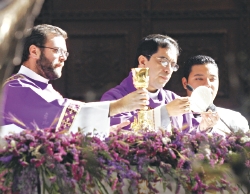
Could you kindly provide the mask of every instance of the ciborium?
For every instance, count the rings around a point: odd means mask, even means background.
[[[152,123],[152,119],[149,118],[148,110],[140,110],[137,112],[137,116],[134,117],[134,121],[131,125],[131,129],[132,128],[134,132],[140,132],[152,131],[153,129]],[[132,68],[133,82],[134,85],[136,89],[145,88],[147,88],[149,84],[149,68]]]

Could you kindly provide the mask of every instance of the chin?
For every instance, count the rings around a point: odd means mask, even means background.
[[[56,69],[54,72],[55,76],[58,78],[60,78],[62,75],[62,69],[58,70],[60,69]]]
[[[168,80],[163,83],[161,83],[161,88],[165,87],[165,86],[168,82]]]
[[[62,73],[54,72],[54,74],[50,76],[49,80],[50,79],[51,80],[55,80],[61,77],[62,75]]]

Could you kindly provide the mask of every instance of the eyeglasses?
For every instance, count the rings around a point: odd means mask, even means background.
[[[176,62],[172,62],[168,59],[164,57],[157,57],[157,58],[160,62],[163,67],[168,67],[166,66],[171,65],[172,70],[176,72],[179,68],[179,66]]]
[[[56,54],[60,54],[65,56],[67,59],[69,55],[69,52],[66,51],[61,48],[59,48],[55,47],[55,48],[43,46],[37,46],[36,44],[37,47],[42,48],[46,48],[54,50]]]
[[[171,65],[172,70],[176,72],[179,68],[179,66],[176,62],[172,62],[168,59],[165,57],[156,57],[156,59],[158,59],[163,67],[168,67],[166,66]],[[150,55],[146,55],[150,57],[152,56]]]

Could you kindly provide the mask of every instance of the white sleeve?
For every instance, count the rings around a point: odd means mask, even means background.
[[[236,131],[242,130],[243,132],[247,132],[249,129],[249,127],[247,119],[240,113],[239,112],[228,109],[223,108],[219,107],[217,107],[217,111],[221,119],[230,127],[233,132],[238,132]],[[225,127],[227,126],[222,122],[220,122],[224,124],[224,128]]]
[[[90,103],[84,103],[81,107],[81,108],[75,117],[71,127],[70,126],[70,131],[74,133],[78,131],[78,127],[82,130],[84,134],[90,133],[93,135],[97,136],[102,139],[103,138],[108,136],[109,134],[110,123],[109,112],[110,102],[92,102]]]
[[[249,127],[248,122],[244,116],[243,116],[238,112],[236,112],[235,117],[236,118],[232,120],[232,124],[231,124],[234,130],[234,132],[238,132],[236,131],[241,130],[244,132],[245,132],[249,131]]]

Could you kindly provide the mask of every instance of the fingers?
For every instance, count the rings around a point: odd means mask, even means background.
[[[117,132],[117,131],[130,124],[130,121],[128,120],[123,121],[122,123],[115,125],[110,126],[110,133],[114,133],[116,136]]]
[[[147,109],[148,111],[149,107],[148,105],[141,104],[143,105],[139,105],[137,109],[146,111]]]
[[[219,118],[219,116],[217,112],[212,112],[210,109],[208,112],[202,113],[201,114],[202,119],[205,124],[206,122],[207,127],[212,127],[218,122]]]
[[[140,89],[139,89],[135,91],[134,102],[137,105],[135,106],[139,106],[137,108],[141,110],[148,110],[149,100],[149,98],[148,91],[144,88]]]
[[[122,100],[121,104],[122,104],[123,109],[127,110],[122,112],[128,112],[140,109],[141,110],[146,110],[148,109],[149,101],[148,91],[145,89],[139,89],[127,95],[120,100]]]
[[[190,102],[188,101],[183,102],[180,106],[183,108],[181,108],[186,114],[186,112],[190,112],[191,110],[190,106]]]
[[[190,97],[182,97],[181,99],[184,113],[192,112],[191,111],[191,102]]]
[[[140,89],[139,89],[135,91],[136,94],[140,100],[144,100],[142,99],[146,100],[150,100],[149,99],[148,91],[144,88]]]
[[[179,108],[183,113],[183,114],[191,111],[190,106],[191,102],[190,104],[190,98],[188,97],[183,97],[175,99],[178,103],[176,108]]]
[[[117,131],[118,129],[122,129],[124,127],[129,125],[130,123],[130,121],[128,120],[126,120],[116,126]]]
[[[145,88],[140,88],[136,90],[138,93],[148,93],[148,90]]]
[[[170,116],[176,116],[181,115],[187,113],[191,111],[190,106],[190,102],[189,97],[181,97],[179,98],[178,98],[174,100],[166,105],[166,108]]]
[[[217,112],[213,112],[210,110],[206,112],[202,112],[201,114],[202,118],[207,118],[205,119],[213,120],[214,121],[219,119],[219,116]]]

